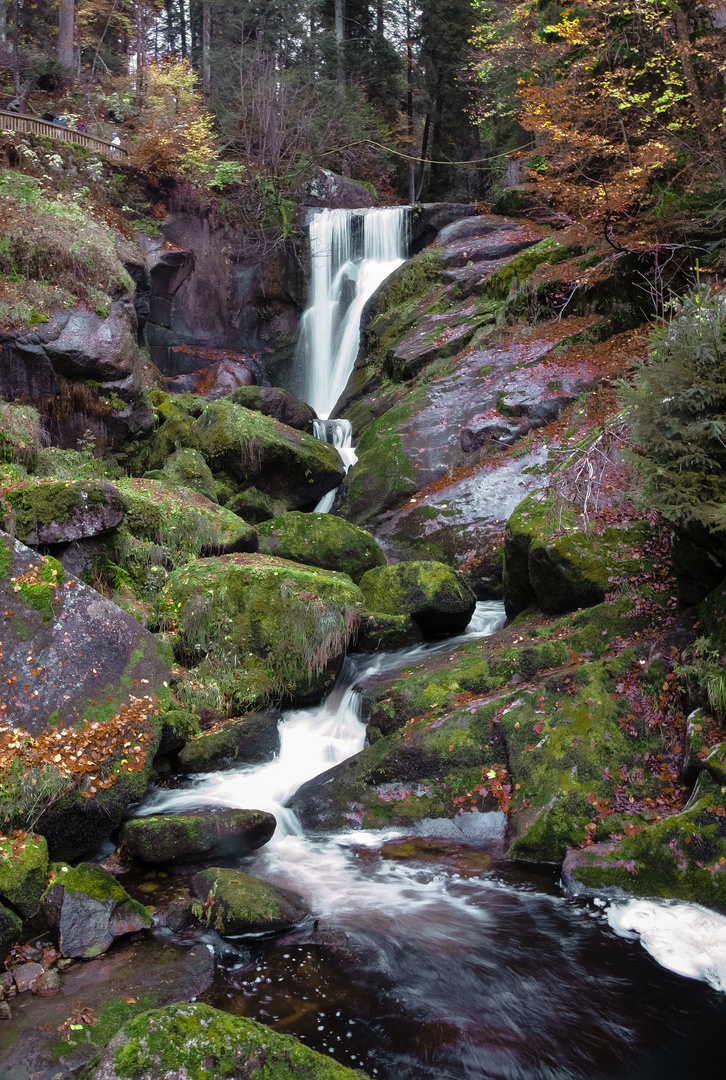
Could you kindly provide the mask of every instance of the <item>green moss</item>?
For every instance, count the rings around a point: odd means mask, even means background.
[[[122,903],[129,912],[151,921],[148,909],[131,898],[115,877],[96,864],[81,863],[75,867],[61,870],[55,880],[55,884],[62,884],[68,893],[82,894],[101,903],[111,902]]]
[[[34,487],[5,492],[5,497],[14,515],[14,533],[23,543],[30,534],[40,526],[47,526],[53,523],[61,525],[78,513],[82,513],[86,507],[105,503],[108,497],[106,490],[98,485],[86,483],[37,483]]]
[[[12,945],[20,941],[22,933],[22,922],[14,912],[0,903],[0,955],[4,957],[7,953]]]
[[[524,282],[542,262],[554,264],[567,257],[570,248],[560,244],[552,238],[547,237],[512,259],[503,267],[488,277],[482,288],[484,296],[498,300],[507,299],[513,279]]]
[[[10,840],[0,838],[0,899],[7,902],[24,917],[32,916],[38,909],[41,896],[45,888],[45,881],[48,865],[48,853],[46,841],[42,836],[29,836],[22,844],[19,853],[17,844],[12,844]]]
[[[195,491],[216,503],[218,501],[215,480],[209,467],[200,453],[191,447],[182,447],[169,457],[164,465],[161,478],[170,480]]]
[[[447,618],[452,617],[461,609],[463,626],[468,621],[474,608],[475,597],[463,580],[449,567],[441,563],[429,561],[419,561],[378,567],[366,572],[361,579],[360,584],[367,608],[371,611],[391,615],[407,615],[419,622],[423,620],[427,624],[438,616],[444,629]]]
[[[54,1057],[60,1060],[74,1056],[78,1047],[90,1043],[97,1047],[105,1048],[117,1032],[131,1019],[155,1007],[158,999],[154,993],[147,993],[135,1001],[121,997],[113,997],[106,1000],[100,1010],[94,1024],[88,1026],[84,1025],[81,1031],[71,1029],[66,1037],[57,1041],[52,1050]],[[95,1069],[90,1069],[89,1074],[93,1075]]]
[[[163,1075],[183,1072],[194,1080],[208,1080],[245,1075],[251,1080],[290,1080],[293,1076],[309,1080],[360,1080],[363,1076],[308,1048],[290,1036],[282,1035],[248,1018],[232,1016],[202,1004],[176,1005],[142,1014],[124,1026],[125,1044],[114,1053],[113,1063],[116,1075],[127,1080],[137,1080],[144,1075]]]
[[[327,514],[292,512],[262,523],[258,529],[260,540],[260,551],[302,563],[347,573],[357,584],[367,570],[387,564],[383,552],[370,534],[341,518]]]

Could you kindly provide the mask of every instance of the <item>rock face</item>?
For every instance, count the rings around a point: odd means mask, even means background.
[[[185,1077],[207,1077],[211,1080],[234,1080],[239,1077],[268,1075],[276,1080],[314,1080],[366,1080],[363,1073],[343,1067],[330,1058],[310,1049],[290,1036],[282,1035],[246,1017],[235,1017],[199,1003],[152,1010],[127,1023],[107,1048],[92,1080],[118,1080],[130,1076],[152,1080],[163,1076],[169,1080],[181,1080]]]
[[[133,308],[127,301],[112,304],[107,318],[83,309],[55,312],[47,323],[29,330],[0,332],[0,395],[7,400],[28,400],[36,404],[44,418],[53,442],[66,447],[74,447],[88,429],[104,444],[120,450],[128,439],[151,428],[152,414],[142,397]]]
[[[348,574],[354,582],[359,583],[364,573],[376,567],[386,565],[385,555],[371,535],[342,519],[328,514],[292,512],[264,522],[258,527],[260,551],[298,562]]]
[[[109,483],[50,483],[38,484],[31,488],[8,492],[5,497],[10,509],[14,535],[23,543],[33,546],[72,542],[80,539],[105,534],[120,524],[125,513],[125,503],[118,490]]]
[[[442,636],[463,631],[471,619],[476,603],[476,596],[461,579],[448,567],[440,563],[426,562],[403,563],[372,569],[362,576],[360,585],[367,608],[371,611],[391,615],[404,615],[414,619],[426,636]]]
[[[271,387],[246,386],[229,395],[231,401],[253,411],[259,411],[264,415],[271,416],[287,426],[313,434],[313,422],[317,417],[312,407],[301,401],[285,390]]]
[[[306,567],[272,556],[235,554],[191,563],[172,573],[160,594],[157,609],[161,623],[174,620],[187,654],[192,657],[223,649],[228,656],[244,657],[244,669],[239,669],[240,693],[256,697],[264,687],[292,700],[305,701],[322,694],[334,676],[334,667],[342,661],[350,638],[359,621],[364,598],[347,575]]]
[[[196,861],[211,857],[226,855],[244,856],[267,843],[275,831],[276,823],[272,814],[252,810],[231,810],[227,811],[198,811],[181,815],[164,815],[133,819],[125,824],[121,833],[122,842],[133,857],[147,863],[158,863]]]
[[[50,557],[42,557],[4,534],[0,534],[0,603],[3,613],[3,655],[0,659],[0,677],[6,692],[0,692],[0,702],[4,718],[34,734],[46,727],[49,716],[66,727],[85,717],[100,719],[110,705],[115,712],[134,693],[158,694],[169,677],[169,669],[159,656],[154,638],[132,618],[110,601],[76,579],[66,576],[60,563]],[[19,680],[20,687],[8,681],[11,671]]]
[[[230,765],[260,763],[271,760],[280,750],[279,722],[283,715],[277,710],[272,708],[225,723],[215,731],[204,733],[190,740],[179,753],[177,764],[178,771],[185,774],[216,770]]]
[[[224,935],[235,936],[248,933],[275,932],[286,932],[300,924],[309,914],[308,908],[297,895],[234,869],[211,868],[193,876],[191,884],[192,894],[206,905],[206,922]]]
[[[307,207],[337,209],[353,209],[374,207],[376,201],[375,194],[362,184],[324,169],[320,169],[315,177],[307,184],[301,200],[302,206]]]
[[[117,936],[152,926],[152,919],[147,909],[130,897],[111,874],[95,865],[83,863],[73,869],[62,867],[43,896],[43,906],[47,919],[58,935],[60,952],[67,957],[94,957],[107,950]]]

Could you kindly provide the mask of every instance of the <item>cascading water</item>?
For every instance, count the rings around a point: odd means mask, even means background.
[[[311,256],[310,302],[303,315],[295,360],[296,368],[305,372],[305,399],[317,412],[319,419],[315,424],[315,436],[338,448],[347,471],[356,461],[350,422],[343,420],[330,420],[329,416],[345,387],[355,362],[360,342],[360,321],[366,303],[383,282],[409,255],[410,212],[408,207],[392,207],[365,211],[321,210],[311,218],[309,229]],[[325,495],[316,507],[317,512],[330,512],[336,495],[334,491]]]

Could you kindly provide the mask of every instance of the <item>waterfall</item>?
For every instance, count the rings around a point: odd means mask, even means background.
[[[295,362],[298,369],[304,368],[306,375],[306,399],[322,420],[327,420],[346,385],[358,353],[361,317],[365,304],[382,283],[408,257],[410,216],[408,206],[366,210],[322,210],[312,217],[309,228],[311,255],[310,303],[303,315]]]

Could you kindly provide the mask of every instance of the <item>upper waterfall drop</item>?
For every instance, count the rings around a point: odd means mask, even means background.
[[[327,419],[344,389],[355,362],[359,345],[361,316],[366,303],[380,285],[408,257],[410,244],[410,207],[391,207],[371,210],[322,210],[314,214],[309,225],[311,256],[310,302],[303,315],[296,355],[296,368],[303,364],[306,374],[305,400],[314,408],[321,420]]]

